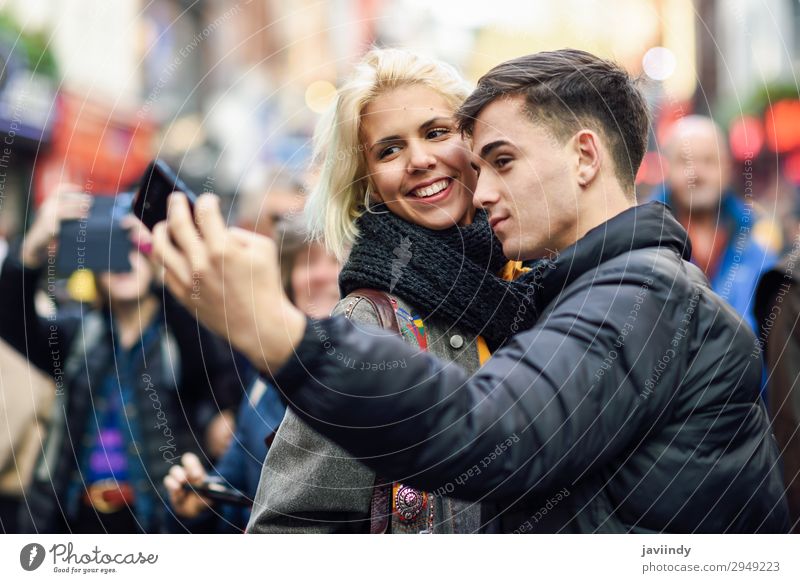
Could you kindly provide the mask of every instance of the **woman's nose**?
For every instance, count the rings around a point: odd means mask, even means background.
[[[408,168],[409,174],[421,170],[428,170],[436,166],[437,161],[436,158],[430,150],[426,147],[424,143],[412,143],[409,147],[410,155]]]

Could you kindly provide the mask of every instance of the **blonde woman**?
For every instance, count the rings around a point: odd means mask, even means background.
[[[308,200],[306,211],[312,235],[323,238],[331,251],[345,262],[339,281],[344,298],[333,311],[359,323],[395,329],[410,343],[474,372],[510,332],[516,314],[518,325],[533,314],[519,316],[522,296],[496,276],[508,263],[483,214],[472,207],[472,192],[476,179],[467,148],[452,117],[470,89],[451,66],[392,48],[368,53],[338,94],[336,102],[320,122],[315,138],[317,158],[322,165],[319,183]],[[249,532],[347,532],[444,533],[477,532],[481,527],[480,504],[448,499],[446,485],[438,492],[419,492],[401,483],[385,483],[363,464],[309,427],[289,409],[264,465]],[[404,362],[352,363],[354,367],[403,367]],[[389,307],[389,327],[384,306]]]

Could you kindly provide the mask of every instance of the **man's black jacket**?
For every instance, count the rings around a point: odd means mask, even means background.
[[[748,326],[711,290],[703,273],[691,263],[686,232],[659,202],[628,209],[599,227],[546,263],[533,303],[543,312],[536,326],[515,336],[471,379],[458,367],[419,353],[384,332],[364,333],[343,318],[310,322],[294,357],[273,377],[292,406],[315,428],[349,450],[384,477],[453,496],[494,501],[497,511],[494,525],[507,532],[787,532],[788,521],[776,447],[759,393],[762,361]]]

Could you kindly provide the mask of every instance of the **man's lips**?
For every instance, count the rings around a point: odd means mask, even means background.
[[[501,223],[509,218],[508,216],[491,216],[489,220],[489,224],[492,229],[494,230]]]

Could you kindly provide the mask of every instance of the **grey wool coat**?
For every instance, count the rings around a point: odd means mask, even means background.
[[[322,436],[303,421],[289,407],[270,448],[264,464],[247,533],[304,533],[369,532],[370,507],[376,474],[346,451]],[[441,326],[431,319],[424,321],[428,351],[441,359],[455,362],[471,373],[480,367],[475,337],[455,328]],[[437,493],[429,495],[433,502],[433,533],[476,533],[481,525],[479,503],[458,501]],[[370,303],[360,298],[347,298],[340,301],[332,315],[348,312],[355,323],[379,326],[379,320]],[[393,295],[399,307],[414,315],[414,308]],[[408,343],[420,345],[403,336]]]

